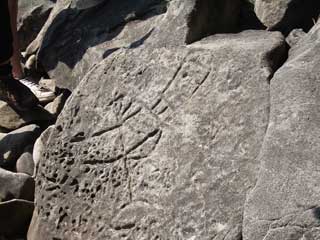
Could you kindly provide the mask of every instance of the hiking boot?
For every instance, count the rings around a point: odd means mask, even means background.
[[[0,77],[0,100],[7,102],[9,105],[18,110],[22,111],[27,110],[36,106],[39,102],[36,96],[25,86],[17,80],[16,80],[10,76],[6,76],[4,77]]]
[[[20,82],[31,90],[34,95],[38,98],[40,102],[48,102],[54,100],[56,96],[55,95],[52,91],[46,88],[42,87],[38,84],[26,78],[21,80],[20,81]]]

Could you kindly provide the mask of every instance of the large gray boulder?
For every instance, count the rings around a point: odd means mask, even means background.
[[[23,152],[26,147],[34,143],[41,133],[40,127],[34,124],[20,128],[16,130],[9,133],[1,139],[0,144],[0,167],[7,168],[14,168],[18,159]]]
[[[243,207],[247,192],[255,185],[259,163],[257,159],[268,124],[269,110],[269,80],[285,54],[285,44],[281,34],[261,31],[248,31],[238,34],[213,36],[185,47],[143,48],[120,50],[101,63],[83,79],[69,100],[49,138],[48,146],[39,165],[37,177],[36,210],[29,232],[29,237],[34,240],[59,239],[140,239],[213,239],[240,240],[242,235]]]
[[[272,30],[280,31],[286,36],[294,29],[301,28],[307,32],[314,24],[318,17],[320,13],[320,0],[272,0],[274,1],[266,0],[255,0],[255,11],[257,15],[264,24]]]
[[[310,33],[291,49],[288,60],[275,75],[271,82],[270,88],[271,98],[271,109],[269,123],[264,142],[258,159],[261,163],[258,182],[247,199],[244,218],[244,240],[278,240],[319,239],[320,233],[320,190],[319,186],[320,178],[319,164],[320,146],[320,130],[319,126],[320,118],[319,104],[320,100],[320,85],[319,81],[320,69],[320,39],[319,35],[320,22],[310,32]]]

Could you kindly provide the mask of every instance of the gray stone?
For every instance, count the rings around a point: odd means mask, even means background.
[[[247,31],[239,34],[213,36],[185,47],[149,48],[138,48],[117,51],[101,63],[81,81],[60,115],[51,135],[37,174],[36,212],[29,233],[33,240],[60,239],[142,239],[220,239],[241,240],[243,208],[247,192],[254,186],[259,165],[257,158],[263,142],[269,116],[269,80],[286,54],[285,42],[281,34],[262,31]]]
[[[48,89],[53,92],[55,93],[57,91],[56,80],[54,79],[42,79],[39,81],[39,85],[44,88]]]
[[[281,31],[286,37],[293,29],[302,28],[306,33],[313,26],[318,17],[320,13],[320,1],[316,0],[279,0],[275,1],[265,0],[255,0],[255,10],[257,15],[264,24],[271,30]]]
[[[255,3],[255,10],[257,15],[260,19],[266,26],[271,27],[275,25],[280,22],[284,15],[291,0],[282,0],[274,1],[260,0],[256,0]]]
[[[53,7],[56,0],[19,0],[18,3],[19,3],[18,26],[19,41],[21,49],[26,49],[27,47],[36,37],[45,23]]]
[[[271,98],[271,108],[269,124],[261,151],[258,159],[261,163],[258,181],[248,198],[246,203],[244,219],[244,240],[266,240],[319,239],[320,215],[320,190],[319,186],[320,178],[319,164],[320,146],[320,130],[319,126],[320,118],[319,104],[320,98],[320,85],[319,81],[320,69],[320,23],[318,23],[307,36],[302,39],[291,49],[288,60],[276,73],[271,82],[270,90]]]
[[[32,201],[34,198],[34,179],[29,176],[25,174],[21,173],[13,173],[4,169],[0,168],[0,202],[7,201],[13,199],[21,199],[28,200]]]
[[[0,147],[0,167],[10,168],[14,167],[19,157],[23,152],[26,147],[27,146],[34,143],[35,141],[41,133],[39,126],[32,124],[34,125],[29,125],[16,130],[11,132],[8,134],[2,139],[1,138]]]
[[[295,29],[291,31],[291,32],[286,39],[286,40],[290,47],[292,47],[298,43],[306,34],[302,29]]]
[[[5,202],[0,203],[0,236],[3,235],[9,237],[13,240],[13,237],[24,237],[27,232],[30,221],[31,220],[34,207],[34,203],[29,201],[15,199]]]
[[[19,112],[10,107],[6,102],[0,101],[0,128],[6,129],[7,131],[14,130],[15,130],[25,125],[32,123],[39,123],[43,122],[52,121],[55,117],[52,115],[47,111],[40,107],[37,107],[23,112]]]
[[[30,175],[31,177],[34,173],[34,161],[32,155],[33,154],[29,152],[25,152],[19,157],[16,163],[16,172],[20,173],[24,173]]]
[[[53,102],[48,103],[45,107],[45,109],[53,115],[56,116],[58,116],[62,110],[67,100],[70,95],[70,92],[68,91],[64,91],[64,92],[59,95],[59,96],[55,98]]]

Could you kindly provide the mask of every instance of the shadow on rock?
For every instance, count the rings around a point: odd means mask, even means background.
[[[119,1],[111,0],[90,9],[80,10],[69,8],[62,11],[57,15],[47,31],[38,56],[39,60],[45,64],[45,68],[49,71],[56,68],[57,64],[61,62],[68,66],[71,70],[81,60],[88,49],[111,40],[120,34],[127,22],[138,19],[146,19],[160,14],[153,6],[159,4],[164,1],[158,0],[147,1],[145,0],[132,1],[122,0]],[[108,57],[108,52],[104,54]]]
[[[288,36],[290,32],[294,29],[302,28],[306,33],[313,27],[319,16],[320,12],[320,0],[292,0],[289,4],[284,16],[280,22],[274,26],[269,29],[272,31],[278,31],[282,32],[286,36]]]

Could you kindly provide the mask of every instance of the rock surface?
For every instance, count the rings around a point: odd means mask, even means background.
[[[34,161],[32,155],[32,153],[28,152],[24,152],[19,158],[16,163],[16,171],[19,173],[23,173],[27,174],[31,176],[33,176],[34,172]]]
[[[70,92],[68,91],[64,91],[51,102],[46,105],[45,108],[48,112],[52,114],[52,115],[57,117],[61,112],[67,100],[70,95]]]
[[[243,208],[247,192],[255,185],[259,163],[257,159],[268,124],[269,110],[269,80],[285,56],[286,50],[284,40],[280,33],[269,33],[261,31],[247,31],[239,34],[213,36],[185,47],[143,48],[120,50],[109,57],[93,70],[76,89],[68,102],[51,134],[45,154],[39,165],[37,177],[36,210],[29,232],[33,240],[60,239],[176,239],[223,239],[234,240],[241,239]]]
[[[27,146],[34,143],[37,138],[41,133],[39,126],[32,124],[34,125],[29,125],[16,130],[9,133],[0,141],[0,167],[9,168],[15,166],[17,160]]]
[[[28,200],[32,201],[34,198],[34,179],[29,176],[25,174],[17,173],[13,173],[4,169],[0,168],[0,202],[6,201],[14,199],[21,199]]]
[[[295,29],[293,30],[292,30],[286,39],[287,42],[290,47],[292,47],[298,43],[306,34],[302,29]]]
[[[76,8],[69,7],[86,1],[77,1],[65,0],[57,2],[47,22],[35,41],[28,48],[28,54],[32,54],[39,50],[37,60],[41,62],[51,78],[55,78],[59,87],[66,88],[73,90],[84,76],[93,67],[119,48],[135,48],[147,43],[153,46],[177,46],[191,43],[216,33],[234,33],[249,27],[262,30],[263,24],[256,24],[256,16],[246,16],[252,13],[244,9],[247,5],[241,0],[190,0],[186,1],[176,0],[169,1],[163,0],[140,0],[136,1],[118,0],[108,0],[98,6],[80,11]],[[102,2],[94,0],[85,2],[87,4],[94,4]],[[170,2],[168,11],[166,12],[167,2]]]
[[[56,0],[18,0],[19,5],[18,28],[19,40],[21,49],[26,49],[27,47],[36,37],[45,23],[53,7]]]
[[[269,124],[259,158],[261,164],[258,181],[247,201],[244,222],[244,240],[266,240],[319,239],[320,233],[320,190],[319,186],[320,178],[319,166],[320,144],[320,130],[319,126],[320,118],[319,106],[320,100],[320,84],[319,80],[320,72],[320,39],[319,35],[320,29],[320,21],[300,42],[291,49],[288,60],[272,79],[270,88],[271,94],[271,108]]]
[[[39,48],[38,59],[41,62],[51,78],[57,79],[58,86],[62,88],[74,89],[83,77],[93,66],[101,61],[111,52],[120,47],[126,47],[139,40],[143,41],[144,37],[147,37],[150,32],[155,26],[156,16],[166,11],[166,2],[163,0],[140,0],[134,1],[120,0],[109,0],[98,9],[94,8],[79,10],[69,7],[72,1],[70,0],[64,0],[57,2],[47,22],[35,41],[28,48],[28,54],[35,53]],[[116,37],[122,35],[122,39]],[[127,26],[130,22],[130,27]]]

